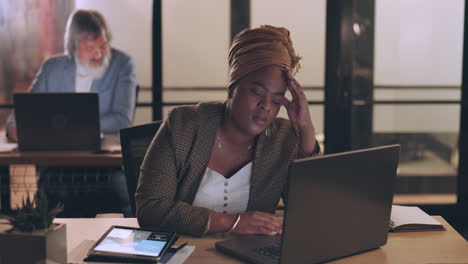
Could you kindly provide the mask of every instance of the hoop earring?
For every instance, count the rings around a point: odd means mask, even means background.
[[[268,137],[272,136],[271,135],[271,131],[270,127],[269,127],[265,129],[265,135]]]

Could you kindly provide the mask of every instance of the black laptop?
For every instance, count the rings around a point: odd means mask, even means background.
[[[399,155],[400,146],[396,145],[386,146],[296,160],[291,164],[289,175],[289,193],[283,226],[283,235],[270,237],[257,235],[241,236],[216,243],[216,249],[249,262],[254,263],[318,263],[378,248],[386,243]]]
[[[97,93],[19,93],[13,95],[15,110],[15,114],[18,138],[18,146],[21,151],[41,151],[72,150],[76,151],[83,150],[88,150],[95,151],[100,149],[99,101]]]

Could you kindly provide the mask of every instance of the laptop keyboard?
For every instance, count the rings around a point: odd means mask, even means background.
[[[280,251],[281,249],[279,244],[274,244],[276,245],[271,245],[264,247],[255,249],[255,253],[256,252],[262,255],[273,258],[274,259],[279,260],[280,256]]]

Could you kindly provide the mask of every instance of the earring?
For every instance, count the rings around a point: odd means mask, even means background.
[[[269,137],[271,136],[271,130],[269,126],[267,129],[266,127],[265,134],[268,138]]]
[[[232,118],[231,115],[231,110],[230,112],[229,107],[226,106],[224,113],[224,120],[228,120]]]

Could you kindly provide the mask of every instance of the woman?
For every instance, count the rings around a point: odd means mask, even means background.
[[[320,151],[315,139],[314,127],[310,117],[307,101],[301,86],[290,73],[299,69],[300,57],[295,54],[287,29],[268,26],[252,29],[247,29],[236,35],[229,53],[230,77],[228,88],[228,98],[225,103],[204,103],[194,106],[183,106],[174,109],[162,125],[149,148],[142,165],[136,196],[137,214],[140,226],[148,228],[162,228],[176,231],[183,234],[200,235],[219,232],[231,232],[241,234],[257,234],[272,235],[281,232],[282,220],[273,215],[281,196],[286,199],[286,186],[289,163],[295,158],[313,155]],[[286,107],[289,119],[276,118],[282,104]],[[287,88],[292,96],[291,102],[284,96]]]

